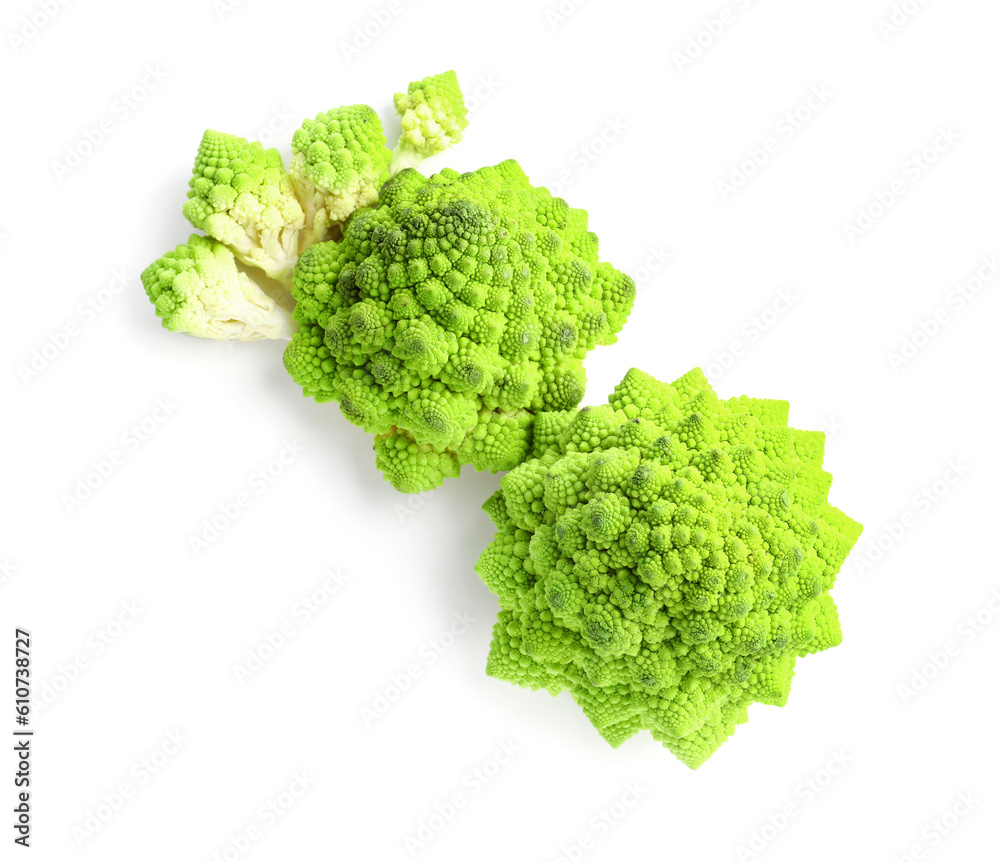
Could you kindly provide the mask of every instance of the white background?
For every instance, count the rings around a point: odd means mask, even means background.
[[[983,0],[908,2],[890,33],[891,2],[700,1],[654,7],[634,0],[555,5],[397,0],[368,45],[356,33],[389,5],[196,1],[155,4],[66,0],[46,22],[42,1],[15,0],[2,11],[4,111],[0,262],[4,275],[3,496],[0,508],[0,633],[33,632],[35,702],[33,858],[51,860],[409,859],[406,843],[456,793],[464,803],[419,854],[431,859],[790,860],[995,859],[999,761],[996,735],[1000,586],[996,565],[996,277],[968,282],[998,249],[998,6]],[[395,134],[390,97],[413,79],[454,67],[474,107],[464,143],[429,166],[467,170],[515,156],[536,184],[561,184],[570,204],[588,209],[604,256],[640,282],[635,310],[617,345],[590,354],[588,402],[602,401],[632,364],[669,381],[700,364],[721,394],[788,398],[794,426],[826,430],[832,501],[866,527],[833,592],[843,617],[844,645],[801,661],[787,708],[752,706],[750,722],[694,773],[644,734],[612,751],[569,698],[521,690],[483,674],[496,603],[472,569],[493,528],[479,508],[499,479],[470,472],[426,498],[397,495],[374,469],[369,437],[343,420],[336,407],[307,401],[282,368],[280,343],[228,346],[169,334],[160,327],[138,281],[142,267],[191,233],[180,213],[194,152],[206,126],[265,140],[285,151],[301,118],[343,104],[371,102]],[[244,491],[253,503],[199,555],[189,539]],[[286,622],[294,634],[242,685],[234,670]],[[413,664],[420,676],[373,722],[362,715]],[[857,237],[845,230],[898,180],[903,193]],[[66,497],[116,451],[118,464],[85,502]],[[280,475],[261,489],[251,478],[290,446]],[[0,807],[13,806],[13,759],[2,759]],[[824,94],[797,129],[782,118],[805,104],[813,88]],[[303,773],[309,786],[285,811],[281,794]],[[458,613],[475,620],[434,653]],[[777,144],[760,167],[744,163],[770,136]],[[13,730],[13,694],[8,684],[0,713]],[[306,617],[301,602],[318,590],[324,603]],[[187,740],[162,754],[168,732]],[[12,645],[2,675],[12,681]],[[14,835],[4,826],[3,859]]]

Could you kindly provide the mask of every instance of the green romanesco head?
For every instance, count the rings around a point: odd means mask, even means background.
[[[150,264],[141,274],[141,280],[165,328],[211,339],[249,341],[267,338],[290,339],[293,331],[292,319],[255,282],[238,269],[233,254],[219,242],[199,235],[192,235],[187,242]]]
[[[598,258],[598,238],[587,229],[587,215],[530,183],[515,161],[463,174],[448,169],[427,178],[410,168],[384,185],[378,206],[358,211],[348,223],[342,240],[311,245],[303,254],[294,273],[295,316],[303,325],[285,352],[285,367],[308,395],[319,401],[338,401],[346,418],[375,435],[377,465],[396,488],[411,493],[433,488],[468,464],[479,470],[510,470],[528,454],[535,412],[575,408],[586,390],[582,359],[596,345],[613,343],[631,308],[635,291],[634,281]]]
[[[305,221],[304,214],[278,151],[233,135],[207,130],[198,151],[183,212],[192,225],[229,247],[242,262],[260,268],[271,277],[288,284],[299,250],[300,237]]]
[[[305,208],[307,221],[305,245],[325,239],[333,228],[343,223],[356,209],[376,204],[379,187],[389,178],[390,153],[378,114],[368,105],[353,105],[318,114],[314,120],[306,120],[293,136],[290,172]]]
[[[394,95],[394,105],[401,118],[402,133],[394,153],[391,171],[394,174],[406,167],[416,167],[422,160],[438,154],[461,140],[463,131],[468,125],[467,110],[456,74],[451,70],[410,84],[406,94],[398,93]]]
[[[836,607],[829,593],[839,569],[860,534],[862,527],[826,501],[832,477],[822,469],[823,434],[787,427],[788,403],[742,397],[720,401],[698,368],[668,385],[632,368],[604,406],[540,414],[536,419],[532,457],[510,472],[484,507],[499,529],[475,567],[501,604],[487,666],[489,675],[537,690],[569,691],[604,738],[615,747],[644,728],[688,766],[699,767],[748,717],[747,707],[754,701],[781,706],[788,696],[796,659],[839,644],[841,636]]]

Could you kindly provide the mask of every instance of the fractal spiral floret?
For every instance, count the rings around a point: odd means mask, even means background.
[[[636,288],[632,279],[598,259],[598,238],[588,230],[586,213],[532,185],[516,162],[508,161],[464,175],[448,169],[427,178],[411,168],[400,172],[382,188],[377,206],[354,213],[341,240],[311,245],[298,262],[293,281],[294,317],[302,326],[285,351],[285,366],[309,397],[338,402],[345,417],[375,435],[376,463],[396,488],[410,492],[425,491],[458,474],[462,464],[496,472],[516,467],[529,452],[534,413],[576,407],[587,385],[582,360],[595,345],[613,343],[631,308]]]
[[[787,402],[742,397],[721,401],[698,369],[668,385],[632,368],[604,406],[539,414],[535,420],[533,456],[501,479],[501,489],[483,506],[497,525],[496,537],[480,558],[476,569],[501,603],[488,663],[488,674],[527,687],[571,694],[604,738],[613,746],[646,729],[689,767],[699,767],[747,718],[750,703],[785,704],[797,659],[839,644],[841,635],[836,607],[829,593],[838,570],[860,534],[860,526],[826,501],[831,478],[822,468],[823,434],[787,427]]]

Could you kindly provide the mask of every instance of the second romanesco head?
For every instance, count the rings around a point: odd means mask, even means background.
[[[692,769],[700,765],[744,722],[752,703],[785,704],[798,658],[833,647],[842,640],[837,611],[829,590],[862,527],[826,501],[832,477],[822,469],[823,434],[789,428],[787,402],[741,397],[720,400],[698,368],[668,385],[632,368],[603,406],[539,414],[534,425],[533,456],[503,477],[500,490],[483,506],[497,526],[496,536],[475,567],[501,604],[487,665],[489,675],[534,689],[569,692],[604,738],[614,747],[645,729]]]

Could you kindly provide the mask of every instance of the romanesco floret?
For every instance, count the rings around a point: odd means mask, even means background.
[[[379,188],[389,177],[388,166],[392,153],[387,147],[381,123],[374,109],[366,105],[354,105],[321,113],[313,120],[306,120],[293,136],[290,172],[306,214],[306,226],[302,240],[302,247],[326,239],[334,228],[339,227],[357,209],[372,205],[377,201]]]
[[[838,645],[841,635],[836,607],[829,593],[839,569],[860,534],[862,527],[826,501],[832,477],[822,469],[824,434],[787,427],[788,402],[741,397],[720,401],[698,368],[668,385],[632,368],[604,406],[540,414],[536,419],[532,457],[510,472],[484,507],[499,529],[475,568],[501,603],[486,671],[494,677],[554,694],[568,690],[603,737],[614,747],[644,728],[688,766],[696,769],[746,720],[751,702],[785,705],[797,658]]]
[[[305,221],[304,214],[278,151],[233,135],[207,130],[198,151],[183,213],[193,226],[229,247],[243,263],[260,268],[270,277],[287,284],[299,252],[300,238]]]
[[[219,242],[199,235],[192,235],[188,241],[149,265],[141,274],[142,283],[166,329],[211,339],[249,341],[267,338],[290,340],[295,327],[288,314],[245,273],[239,270],[233,254]]]
[[[392,155],[390,173],[395,174],[408,167],[416,167],[425,159],[435,155],[460,142],[464,129],[468,126],[467,111],[457,77],[453,70],[410,83],[407,94],[397,93],[394,97],[394,105],[401,118],[402,134]]]
[[[285,351],[285,364],[292,377],[317,401],[337,401],[347,419],[375,434],[376,464],[395,487],[405,492],[425,491],[458,474],[461,464],[495,472],[514,468],[529,452],[533,416],[537,411],[575,408],[584,394],[586,379],[581,359],[596,345],[613,343],[632,306],[636,286],[630,278],[598,258],[598,238],[587,229],[587,214],[531,184],[515,161],[464,174],[447,169],[428,178],[409,168],[385,184],[377,207],[358,211],[349,221],[342,240],[312,245],[301,257],[294,276],[295,317],[303,326]]]

